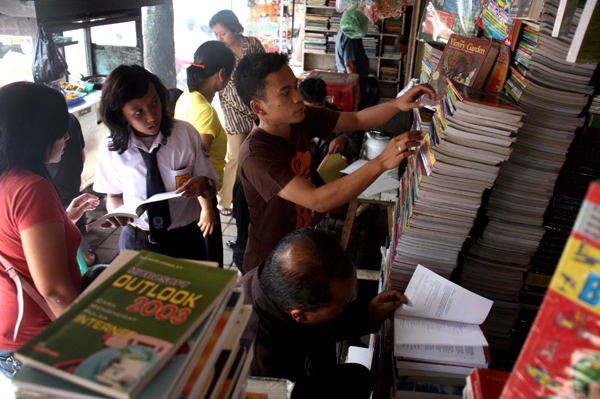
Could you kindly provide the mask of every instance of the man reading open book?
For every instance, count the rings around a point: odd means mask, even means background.
[[[253,311],[243,337],[255,340],[255,356],[251,366],[251,374],[256,376],[285,378],[296,382],[293,398],[369,398],[372,385],[372,378],[368,369],[358,364],[337,364],[335,346],[336,342],[378,331],[383,320],[397,308],[408,302],[405,296],[396,291],[383,292],[370,301],[354,300],[356,281],[356,269],[336,240],[325,232],[304,227],[285,236],[265,262],[245,275],[242,280],[246,304],[253,304]]]

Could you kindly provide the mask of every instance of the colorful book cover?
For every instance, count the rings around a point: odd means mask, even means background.
[[[509,48],[505,46],[502,46],[498,55],[496,62],[486,85],[485,89],[489,91],[496,92],[502,91],[502,88],[508,76],[511,57]]]
[[[475,81],[484,63],[486,57],[491,47],[491,43],[485,40],[468,38],[456,35],[452,35],[449,39],[436,70],[454,81],[462,84],[469,85]],[[488,74],[489,70],[482,72]]]
[[[477,20],[477,25],[483,29],[493,38],[511,48],[518,32],[515,22],[508,14],[506,7],[509,3],[495,0],[483,0],[482,8]]]
[[[236,276],[234,272],[185,261],[154,253],[142,251],[93,291],[72,306],[58,319],[15,353],[18,360],[55,376],[115,398],[134,398],[151,379],[169,360],[190,335],[196,330],[234,284]]]
[[[600,180],[591,183],[541,307],[502,394],[501,399],[558,398],[596,398],[600,392]]]

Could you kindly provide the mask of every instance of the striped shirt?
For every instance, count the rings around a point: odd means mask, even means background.
[[[228,135],[235,135],[245,133],[249,133],[253,127],[253,121],[257,118],[256,114],[243,103],[236,90],[233,78],[233,74],[237,68],[240,59],[235,55],[235,66],[230,80],[225,89],[219,92],[219,98],[224,117],[224,126],[225,130]],[[252,53],[261,52],[265,52],[263,46],[256,38],[243,36],[242,57]]]

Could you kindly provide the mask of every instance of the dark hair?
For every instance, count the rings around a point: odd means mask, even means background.
[[[111,141],[108,149],[122,153],[128,147],[130,135],[129,124],[123,117],[122,108],[129,102],[144,97],[147,93],[151,83],[154,87],[161,101],[162,115],[160,129],[164,136],[169,136],[175,120],[168,111],[169,101],[169,92],[158,77],[140,66],[136,65],[121,65],[111,72],[103,85],[102,95],[100,103],[100,113],[103,121],[109,129]]]
[[[203,65],[202,67],[191,65],[187,69],[187,81],[189,92],[198,91],[206,78],[207,79],[217,73],[222,69],[225,69],[226,77],[230,77],[235,65],[235,58],[233,52],[222,43],[218,41],[207,41],[198,47],[194,55],[194,64]]]
[[[331,235],[322,230],[316,230],[312,228],[304,228],[293,231],[283,238],[264,263],[259,279],[261,288],[272,302],[279,308],[284,311],[299,309],[306,311],[315,312],[330,305],[331,299],[331,282],[336,281],[347,281],[354,271],[354,266],[336,239]]]
[[[169,95],[169,105],[168,107],[171,115],[173,115],[177,101],[183,92],[181,89],[175,88],[170,88],[172,89],[168,89]]]
[[[319,103],[325,101],[327,94],[327,86],[324,80],[317,78],[309,78],[300,83],[299,90],[303,97],[305,101],[312,103]]]
[[[22,168],[42,177],[50,180],[45,164],[54,143],[67,133],[69,120],[69,114],[65,99],[59,91],[39,84],[23,82],[16,82],[0,88],[0,175],[14,168]]]
[[[264,91],[266,86],[265,80],[268,75],[281,69],[288,61],[288,55],[284,53],[253,53],[247,55],[241,59],[234,74],[234,83],[239,96],[246,105],[251,109],[250,104],[251,100],[256,99],[266,100]]]
[[[241,34],[243,31],[243,27],[239,21],[239,20],[233,11],[225,9],[220,11],[213,15],[209,22],[209,27],[212,29],[216,24],[220,24],[224,26],[228,29],[234,34]]]
[[[104,264],[97,264],[99,265],[90,266],[87,271],[83,274],[82,279],[82,291],[86,289],[103,271],[107,269],[108,265]]]
[[[396,48],[397,48],[401,45],[409,46],[408,45],[409,41],[409,37],[406,35],[400,35],[396,37],[394,43]]]

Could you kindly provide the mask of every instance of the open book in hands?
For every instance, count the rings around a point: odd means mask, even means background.
[[[483,354],[483,347],[489,346],[480,326],[485,320],[494,302],[469,291],[455,284],[424,267],[419,264],[407,287],[405,294],[410,302],[396,310],[394,320],[394,348],[396,357],[428,356],[426,348],[433,346],[459,346],[479,348],[476,352]]]
[[[134,202],[129,204],[125,204],[104,215],[91,223],[86,225],[86,232],[101,224],[108,219],[114,217],[126,217],[136,219],[140,217],[146,210],[149,203],[158,202],[180,197],[182,196],[184,192],[176,194],[173,192],[167,192],[163,193],[159,193],[152,196],[146,200],[141,202]]]

